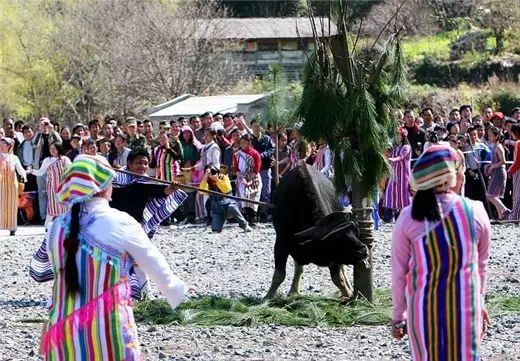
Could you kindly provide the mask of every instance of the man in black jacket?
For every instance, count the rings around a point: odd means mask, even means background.
[[[262,165],[261,166],[260,175],[262,182],[262,187],[260,200],[263,202],[270,203],[271,199],[271,183],[272,179],[271,170],[274,160],[274,154],[275,148],[270,136],[264,133],[261,125],[258,120],[254,119],[251,121],[252,133],[252,146],[261,156]],[[269,209],[265,207],[261,207],[258,213],[260,222],[265,222],[269,220]]]
[[[137,177],[118,174],[114,181],[114,187],[112,195],[111,207],[127,213],[143,225],[147,222],[144,218],[146,209],[152,199],[162,199],[170,195],[176,191],[173,185],[168,186],[147,181],[148,177],[146,173],[148,171],[150,161],[148,152],[144,149],[139,148],[129,153],[127,160],[127,170],[143,176],[141,180]],[[169,217],[174,210],[156,209],[149,209],[150,213],[157,212],[164,214],[165,218]],[[151,239],[156,229],[148,229],[144,227],[146,232]],[[185,199],[182,197],[179,204]],[[170,214],[165,214],[171,212]]]
[[[407,138],[410,145],[412,149],[412,159],[417,159],[422,153],[424,145],[426,141],[426,132],[421,128],[417,125],[414,112],[411,110],[405,110],[404,115],[404,119],[405,127],[407,131]],[[412,164],[416,161],[412,161]]]

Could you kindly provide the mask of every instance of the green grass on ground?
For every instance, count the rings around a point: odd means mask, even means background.
[[[255,326],[263,324],[273,324],[286,326],[337,327],[346,327],[356,325],[387,325],[391,319],[391,305],[390,292],[386,290],[376,290],[375,302],[371,304],[363,300],[355,300],[346,305],[341,305],[338,298],[332,298],[317,296],[305,296],[281,298],[270,301],[266,301],[256,298],[240,298],[236,299],[213,296],[204,296],[186,301],[173,311],[164,300],[148,300],[137,303],[135,309],[136,321],[146,323],[203,326]],[[513,297],[501,294],[490,294],[487,303],[492,317],[507,314],[520,314],[520,297]]]

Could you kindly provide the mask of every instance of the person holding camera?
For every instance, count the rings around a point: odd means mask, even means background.
[[[38,122],[38,131],[32,140],[33,150],[34,148],[33,167],[34,170],[38,170],[42,164],[44,159],[51,156],[50,147],[53,144],[61,144],[62,140],[60,136],[53,128],[48,117],[41,117]],[[37,176],[36,178],[38,190],[38,194],[39,212],[41,221],[44,222],[46,218],[47,201],[46,188],[47,185],[45,176]]]
[[[234,217],[239,226],[246,232],[251,232],[252,229],[240,211],[237,202],[229,198],[217,195],[211,194],[209,198],[212,219],[211,227],[213,232],[221,232],[226,219],[231,216]],[[232,190],[231,184],[228,175],[222,172],[215,166],[210,166],[206,169],[204,177],[201,182],[199,188],[205,190],[209,190],[219,192],[225,194],[231,194]]]

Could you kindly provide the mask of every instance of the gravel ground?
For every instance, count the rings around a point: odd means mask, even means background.
[[[407,341],[398,342],[391,339],[387,326],[365,326],[340,329],[269,326],[253,327],[216,327],[210,328],[139,325],[140,340],[148,360],[404,360],[409,359]],[[197,287],[199,294],[216,294],[226,296],[263,296],[269,286],[273,268],[273,256],[274,230],[268,225],[259,225],[253,233],[245,234],[235,225],[230,225],[220,234],[213,234],[206,228],[173,227],[161,229],[153,240],[165,254],[176,274]],[[41,236],[21,236],[14,238],[0,237],[0,351],[0,360],[36,360],[41,325],[35,319],[45,318],[45,302],[50,292],[50,284],[39,285],[29,278],[27,268],[31,255],[41,242]],[[488,291],[520,296],[520,228],[515,226],[501,226],[493,228],[493,235],[489,274]],[[484,360],[520,360],[520,315],[493,316],[490,333],[483,345]],[[377,288],[390,288],[389,262],[391,226],[385,225],[377,232],[375,256],[375,284]],[[302,283],[302,293],[337,294],[326,269],[307,266]],[[280,289],[287,293],[290,283],[289,276]],[[292,262],[289,261],[287,274],[292,276]]]

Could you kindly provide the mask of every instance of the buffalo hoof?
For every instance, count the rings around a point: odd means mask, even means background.
[[[277,292],[269,292],[264,296],[264,300],[269,300],[274,299],[280,296],[279,295]]]
[[[291,291],[288,293],[288,297],[296,297],[300,296],[300,292],[298,291]]]
[[[345,305],[352,301],[355,297],[352,295],[350,296],[342,296],[340,299],[340,303],[341,305]]]

